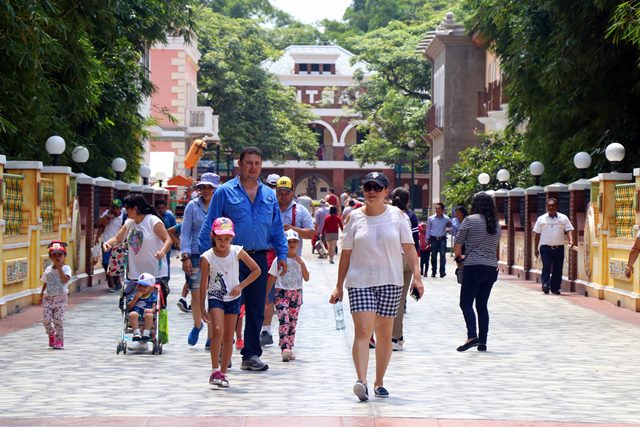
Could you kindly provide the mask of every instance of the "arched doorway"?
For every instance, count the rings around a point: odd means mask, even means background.
[[[294,192],[295,195],[305,193],[314,200],[317,200],[325,197],[331,187],[330,181],[324,176],[320,174],[315,173],[305,175],[299,179],[295,187]]]
[[[335,160],[334,158],[333,148],[337,143],[337,136],[332,126],[323,120],[315,120],[308,125],[311,130],[313,130],[317,137],[318,143],[318,149],[316,154],[317,160]]]

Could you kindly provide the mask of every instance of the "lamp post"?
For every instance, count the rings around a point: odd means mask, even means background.
[[[486,173],[483,172],[478,175],[477,179],[480,185],[482,185],[483,189],[483,191],[486,190],[486,186],[489,184],[490,180],[490,175]]]
[[[508,182],[510,178],[510,174],[508,170],[504,169],[500,169],[497,173],[497,176],[496,174],[498,180],[501,184],[502,188],[506,189],[507,187],[507,182]]]
[[[544,164],[538,161],[535,161],[530,164],[529,169],[530,172],[532,176],[534,176],[535,180],[535,184],[536,186],[540,186],[540,178],[541,176],[544,172],[545,169]]]
[[[89,159],[90,155],[89,151],[86,147],[82,146],[76,146],[72,151],[72,160],[77,163],[80,171],[82,172],[82,164],[86,163]]]
[[[231,157],[233,153],[233,149],[231,147],[227,147],[224,151],[226,155],[226,160],[227,166],[226,170],[227,174],[226,173],[227,179],[231,176],[230,166],[231,164]]]
[[[65,140],[59,136],[56,135],[49,137],[46,141],[45,147],[47,152],[52,156],[53,162],[52,162],[55,167],[58,163],[58,157],[65,151],[66,145]]]
[[[159,187],[162,187],[163,181],[165,178],[166,177],[164,172],[162,171],[158,171],[157,173],[156,171],[155,177],[159,185]]]
[[[612,167],[612,172],[617,172],[617,170],[625,156],[625,149],[623,145],[619,143],[614,143],[609,144],[606,148],[605,153],[607,160],[611,163]]]
[[[586,179],[586,172],[592,163],[592,159],[589,153],[583,151],[575,154],[573,160],[575,167],[580,170],[581,175],[581,179]]]
[[[143,185],[147,186],[149,182],[149,178],[151,174],[151,170],[149,166],[145,164],[144,164],[140,166],[139,172],[141,177],[143,181]]]
[[[410,140],[407,144],[407,146],[411,152],[411,172],[410,195],[410,200],[412,209],[416,210],[415,201],[415,193],[414,189],[415,183],[415,170],[414,165],[415,167],[414,161],[415,157],[414,155],[414,151],[416,144],[414,140]]]
[[[127,165],[125,160],[122,158],[118,157],[112,160],[111,167],[114,171],[116,174],[116,180],[120,180],[122,179],[122,175],[125,170]]]

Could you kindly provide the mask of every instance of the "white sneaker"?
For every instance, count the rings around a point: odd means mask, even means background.
[[[397,340],[399,341],[393,341],[392,344],[392,350],[395,351],[403,351],[403,347],[404,341]]]

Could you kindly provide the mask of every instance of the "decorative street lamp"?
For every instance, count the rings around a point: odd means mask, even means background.
[[[90,155],[89,151],[86,147],[82,146],[76,146],[72,151],[72,160],[79,165],[80,170],[82,173],[82,164],[86,163],[89,159]]]
[[[586,173],[587,169],[591,166],[592,160],[591,155],[588,153],[583,151],[575,154],[573,160],[575,167],[580,170],[581,175],[581,179],[586,179]]]
[[[540,178],[541,176],[544,172],[545,169],[544,164],[538,161],[535,161],[530,164],[529,169],[530,172],[532,176],[534,176],[535,180],[535,184],[536,186],[540,186]]]
[[[125,160],[122,158],[118,157],[112,160],[111,167],[114,171],[116,174],[116,180],[120,180],[122,179],[122,175],[125,170],[127,165]]]
[[[508,182],[510,178],[510,174],[508,170],[504,169],[500,169],[497,173],[496,177],[501,184],[503,188],[507,189],[507,182]]]
[[[59,136],[55,135],[50,137],[46,141],[46,151],[52,156],[53,160],[53,165],[56,166],[58,162],[58,157],[65,151],[66,145],[65,140]]]
[[[163,181],[165,178],[166,177],[164,172],[162,171],[158,171],[157,173],[156,171],[155,177],[159,185],[159,187],[162,187]]]
[[[143,185],[148,185],[149,181],[149,178],[151,174],[151,170],[149,166],[145,164],[144,164],[140,166],[139,173],[143,181]]]
[[[486,173],[483,172],[478,175],[477,179],[480,185],[482,185],[484,191],[485,189],[486,191],[486,186],[489,184],[490,180],[490,175]]]
[[[612,172],[617,172],[617,169],[625,156],[625,149],[623,145],[615,142],[610,144],[606,147],[605,154],[606,157],[612,165]]]

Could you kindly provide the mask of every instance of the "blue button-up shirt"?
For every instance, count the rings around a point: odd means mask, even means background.
[[[185,208],[180,235],[180,244],[181,252],[196,255],[200,254],[198,238],[202,225],[206,220],[209,207],[205,205],[205,203],[201,197],[198,197],[190,201]]]
[[[304,229],[314,229],[313,220],[308,210],[302,205],[294,201],[293,200],[289,207],[285,210],[281,212],[281,216],[283,224],[290,224],[296,227]],[[302,254],[303,239],[300,238],[298,249],[298,255]],[[293,206],[296,206],[296,219],[295,224],[292,224],[293,210]]]
[[[222,217],[227,217],[233,221],[235,229],[234,244],[243,246],[244,250],[265,250],[271,247],[275,249],[278,259],[286,261],[288,249],[279,208],[274,191],[259,182],[255,200],[252,202],[241,184],[240,179],[236,177],[219,187],[214,193],[206,219],[202,225],[199,235],[199,254],[211,248],[211,227],[215,218]]]
[[[428,220],[428,225],[427,238],[434,237],[441,237],[446,236],[446,228],[451,225],[451,221],[449,217],[443,214],[443,216],[439,217],[435,215],[430,216]]]

